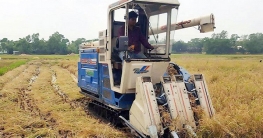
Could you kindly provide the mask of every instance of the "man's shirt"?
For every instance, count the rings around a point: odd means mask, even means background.
[[[128,29],[128,46],[134,45],[135,46],[134,51],[134,53],[138,53],[142,50],[141,49],[140,43],[144,45],[147,49],[149,49],[153,48],[148,42],[144,35],[141,32],[140,28],[138,27],[134,27],[133,30]],[[122,36],[124,36],[125,28],[125,26],[122,26],[119,30],[119,37]]]

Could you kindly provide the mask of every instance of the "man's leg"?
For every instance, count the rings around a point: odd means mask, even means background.
[[[121,52],[119,52],[119,56],[122,61],[122,66],[124,62],[123,58],[125,54],[123,51]],[[129,52],[127,52],[128,59],[129,58],[134,58],[133,54]]]
[[[122,61],[123,61],[124,54],[123,50],[122,52],[119,52],[119,56]]]
[[[121,82],[122,70],[116,70],[115,73],[114,85],[120,85]],[[123,58],[125,54],[122,50],[120,53],[119,51],[119,57],[122,61],[122,66],[124,62],[123,59]]]
[[[122,61],[123,61],[123,58],[125,54],[122,50],[122,52],[119,52],[119,56]],[[127,51],[128,57],[129,58],[133,58],[133,57],[132,53],[128,52]]]
[[[134,54],[134,58],[140,59],[143,58],[141,59],[146,58],[148,58],[142,53],[137,53],[139,54]]]

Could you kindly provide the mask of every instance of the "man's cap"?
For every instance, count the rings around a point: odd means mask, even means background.
[[[136,12],[132,11],[130,12],[129,13],[129,19],[133,18],[137,18],[138,16],[138,14]]]

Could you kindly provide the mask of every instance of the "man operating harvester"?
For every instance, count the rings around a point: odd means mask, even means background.
[[[129,44],[128,52],[128,56],[131,58],[146,58],[146,57],[142,52],[141,54],[141,49],[140,42],[145,48],[150,49],[154,49],[154,47],[150,45],[145,37],[142,33],[140,29],[141,28],[134,26],[136,25],[136,21],[138,16],[138,14],[133,11],[132,11],[130,12],[129,13],[128,31],[128,46]],[[124,36],[125,28],[125,26],[122,26],[119,30],[119,37],[122,36]],[[119,58],[120,57],[122,61],[123,60],[124,52],[120,52],[119,54]]]

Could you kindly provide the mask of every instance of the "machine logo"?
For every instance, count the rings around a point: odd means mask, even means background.
[[[84,64],[96,64],[97,60],[95,59],[81,59],[81,63]]]
[[[147,70],[151,67],[149,66],[144,66],[141,68],[134,68],[133,70],[135,74],[140,74],[149,72],[149,70]]]

